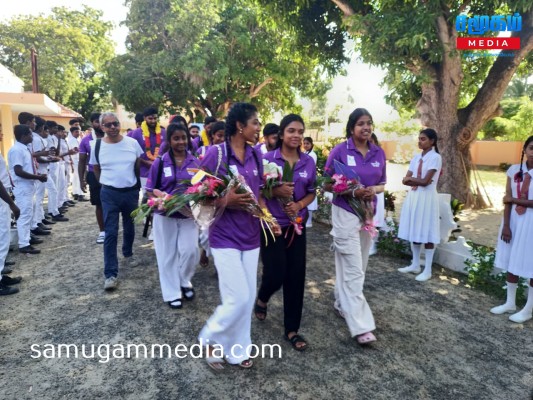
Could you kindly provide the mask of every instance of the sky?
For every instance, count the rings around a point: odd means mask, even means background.
[[[328,108],[333,109],[338,103],[342,106],[339,116],[341,121],[345,121],[352,110],[357,107],[362,107],[368,109],[376,123],[393,120],[398,118],[397,114],[390,106],[386,105],[384,98],[387,90],[380,88],[379,84],[384,75],[384,71],[380,69],[371,67],[358,60],[356,55],[351,51],[349,55],[351,62],[346,66],[347,76],[337,76],[333,81],[333,87],[328,93]],[[43,13],[48,14],[53,7],[64,6],[74,9],[82,9],[82,3],[93,8],[103,10],[105,20],[112,22],[114,26],[112,37],[116,45],[116,52],[120,54],[125,52],[124,42],[128,31],[126,27],[121,27],[120,24],[126,17],[128,10],[124,5],[124,0],[84,0],[74,6],[72,0],[27,0],[7,1],[3,0],[2,11],[0,15],[0,20],[6,20],[18,15],[36,14]],[[348,103],[348,94],[353,99],[353,103]]]

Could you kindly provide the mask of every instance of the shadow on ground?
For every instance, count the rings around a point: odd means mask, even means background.
[[[370,348],[361,348],[350,337],[344,322],[332,312],[334,267],[327,227],[315,226],[308,233],[308,274],[301,332],[311,344],[305,353],[295,352],[282,337],[282,306],[280,294],[273,296],[266,322],[252,321],[252,339],[257,344],[280,344],[283,357],[258,359],[251,371],[230,367],[215,375],[202,360],[191,358],[141,358],[111,359],[105,363],[106,349],[102,347],[93,359],[73,358],[32,358],[32,343],[43,349],[45,344],[110,345],[145,344],[150,349],[151,344],[193,345],[200,329],[220,300],[213,267],[199,268],[194,280],[197,291],[197,299],[175,312],[162,302],[154,254],[150,244],[138,235],[136,253],[143,265],[133,268],[121,267],[119,289],[111,294],[103,292],[102,246],[95,244],[96,233],[92,206],[80,203],[69,212],[70,222],[62,225],[56,224],[51,238],[41,246],[41,256],[12,256],[17,262],[15,274],[23,277],[20,294],[1,298],[0,345],[0,399],[63,398],[84,399],[105,398],[143,399],[237,399],[310,399],[325,398],[372,399],[527,399],[533,386],[533,348],[532,321],[522,325],[512,324],[503,316],[493,316],[487,311],[499,301],[434,274],[432,281],[422,284],[395,271],[403,261],[377,255],[371,258],[366,283],[366,295],[376,317],[378,342]]]

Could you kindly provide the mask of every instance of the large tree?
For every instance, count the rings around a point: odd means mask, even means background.
[[[326,0],[285,2],[273,0],[257,0],[281,15],[304,14],[317,7],[328,11],[322,22],[324,26],[340,24],[356,39],[356,48],[365,62],[382,67],[387,71],[385,82],[389,90],[387,101],[398,108],[416,109],[419,117],[424,125],[436,128],[440,137],[439,145],[443,157],[444,172],[439,185],[440,191],[449,193],[464,202],[473,203],[470,187],[471,160],[469,150],[478,132],[485,123],[501,113],[499,102],[516,70],[531,74],[533,39],[533,4],[530,0],[504,1],[487,0],[441,1],[418,0],[400,1],[378,0],[374,1],[338,0]],[[522,15],[522,30],[511,35],[521,39],[521,49],[514,51],[513,57],[482,57],[466,58],[456,47],[457,31],[455,25],[456,15],[463,13],[478,15],[513,14],[516,10]],[[290,25],[292,19],[288,18],[284,21]]]
[[[268,114],[274,110],[294,108],[297,93],[310,97],[324,93],[329,86],[328,76],[340,69],[344,59],[341,49],[340,58],[327,57],[318,49],[302,45],[292,33],[294,29],[281,26],[278,19],[267,13],[255,3],[243,0],[199,2],[195,0],[127,0],[130,10],[126,20],[130,33],[127,40],[128,53],[117,57],[110,65],[109,70],[114,96],[131,111],[137,111],[150,104],[156,104],[172,112],[177,110],[189,114],[192,118],[202,117],[208,113],[221,116],[225,114],[232,102],[247,101],[255,103],[263,113]]]
[[[31,48],[35,48],[38,53],[39,91],[86,116],[92,111],[110,107],[110,94],[103,69],[106,63],[114,57],[114,45],[109,35],[112,28],[111,24],[102,20],[103,12],[84,6],[80,12],[62,7],[53,8],[51,15],[23,16],[16,17],[0,25],[0,62],[8,67],[25,82],[25,90],[31,90],[32,84],[30,53]]]

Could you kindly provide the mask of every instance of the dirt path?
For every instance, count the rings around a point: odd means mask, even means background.
[[[0,399],[83,399],[106,398],[142,399],[212,399],[229,398],[308,399],[327,398],[366,399],[528,399],[533,385],[533,321],[522,325],[513,324],[503,316],[493,316],[487,311],[499,301],[447,279],[445,272],[424,285],[395,271],[404,261],[378,256],[371,258],[365,292],[376,317],[378,342],[372,348],[362,349],[350,338],[345,323],[332,312],[334,266],[326,227],[316,226],[310,231],[308,242],[308,274],[302,331],[312,347],[305,353],[296,353],[282,338],[282,307],[280,293],[272,299],[267,320],[263,323],[253,320],[252,338],[256,344],[279,343],[282,349],[282,359],[257,359],[253,369],[245,371],[232,367],[217,376],[200,360],[189,357],[182,359],[111,359],[106,364],[96,359],[34,359],[30,346],[34,344],[146,344],[193,345],[201,327],[218,302],[217,281],[212,268],[198,270],[194,280],[198,297],[176,312],[162,302],[153,252],[150,244],[139,236],[136,242],[137,255],[144,265],[134,268],[121,267],[119,290],[112,294],[103,292],[102,248],[94,243],[96,233],[92,207],[85,203],[77,206],[68,213],[71,223],[55,226],[52,238],[39,247],[44,251],[37,257],[16,257],[16,274],[23,277],[20,294],[0,298],[2,317],[0,323]]]

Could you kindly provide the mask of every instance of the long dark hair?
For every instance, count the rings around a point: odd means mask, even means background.
[[[525,151],[528,146],[533,140],[533,136],[530,136],[524,143],[521,155],[520,165],[520,169],[515,179],[521,182],[523,181],[523,161],[525,153]]]
[[[429,138],[427,139],[433,140],[434,144],[433,144],[436,153],[439,153],[438,144],[437,145],[438,137],[437,133],[434,129],[428,128],[427,128],[420,131],[420,134],[423,134]]]
[[[279,132],[278,139],[276,143],[275,149],[282,148],[284,130],[288,127],[287,126],[293,122],[299,122],[303,125],[305,130],[305,124],[301,116],[296,114],[287,114],[281,121],[279,127]],[[298,148],[298,153],[300,150],[300,148]]]
[[[349,139],[352,135],[352,131],[356,124],[359,119],[363,116],[368,116],[373,122],[373,119],[369,111],[363,108],[357,108],[350,114],[346,127],[346,138],[348,138]]]
[[[226,118],[225,131],[225,140],[227,155],[228,163],[231,155],[231,151],[230,138],[237,133],[237,122],[246,125],[248,120],[255,114],[257,113],[257,108],[253,104],[247,103],[234,103],[231,107]]]

